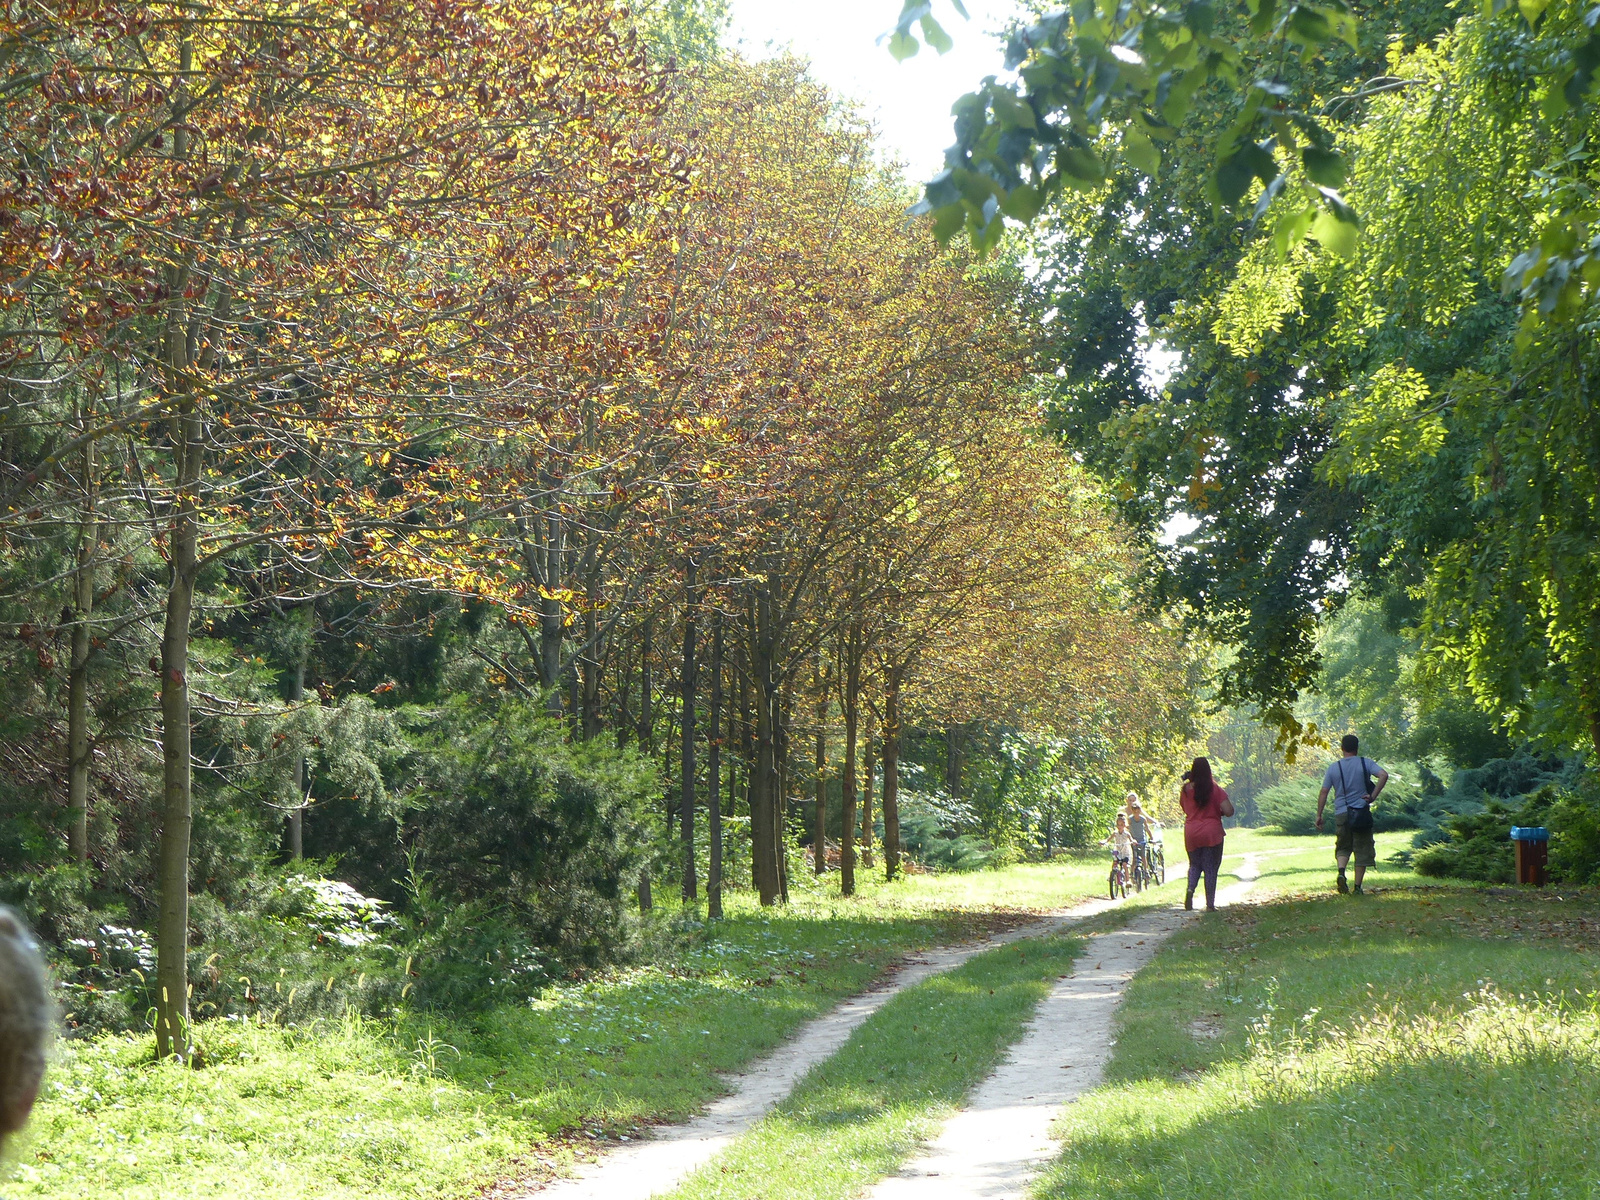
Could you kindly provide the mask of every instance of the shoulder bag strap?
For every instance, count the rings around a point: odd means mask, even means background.
[[[1340,761],[1340,772],[1341,782],[1347,782],[1348,777],[1344,769],[1344,764],[1348,762],[1348,758],[1342,758]],[[1356,805],[1347,800],[1347,808],[1362,807],[1366,805]],[[1362,760],[1364,765],[1365,760],[1364,755]]]

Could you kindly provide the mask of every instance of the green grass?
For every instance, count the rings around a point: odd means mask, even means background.
[[[1600,1157],[1593,1137],[1600,1111],[1600,896],[1416,886],[1414,877],[1378,872],[1378,892],[1363,898],[1332,896],[1326,848],[1264,861],[1263,891],[1281,898],[1259,907],[1229,909],[1178,934],[1131,986],[1106,1086],[1070,1109],[1061,1125],[1068,1149],[1036,1189],[1044,1200],[1219,1195],[1254,1200],[1294,1197],[1588,1197],[1600,1190]]]
[[[1090,855],[969,876],[918,876],[890,886],[864,876],[861,898],[839,899],[836,876],[823,886],[796,879],[793,905],[763,913],[744,892],[730,896],[729,920],[662,936],[670,942],[651,962],[551,989],[533,1005],[496,1009],[467,1020],[415,1017],[400,1026],[349,1020],[290,1030],[219,1021],[198,1027],[211,1066],[194,1072],[149,1063],[149,1038],[110,1037],[61,1045],[33,1124],[15,1152],[19,1175],[5,1187],[5,1197],[81,1197],[92,1179],[92,1195],[139,1200],[243,1194],[259,1198],[443,1197],[464,1195],[499,1175],[539,1174],[585,1141],[626,1135],[643,1123],[682,1117],[723,1091],[716,1073],[736,1069],[782,1042],[799,1024],[860,989],[907,951],[971,936],[1094,893],[1103,877],[1100,856]]]
[[[996,1068],[1056,979],[1069,971],[1085,943],[1079,937],[1028,939],[975,957],[959,968],[903,991],[854,1033],[841,1052],[809,1073],[791,1096],[738,1141],[669,1194],[675,1200],[745,1200],[752,1196],[782,1196],[787,1200],[843,1200],[896,1170],[976,1085]]]
[[[1108,862],[1105,851],[1061,852],[1050,862],[1016,864],[999,870],[944,874],[915,874],[885,885],[881,876],[881,858],[874,870],[857,873],[859,894],[856,903],[874,907],[884,907],[900,913],[1042,911],[1068,906],[1088,897],[1104,895]],[[797,903],[813,903],[824,895],[837,896],[837,872],[818,888],[814,876],[791,879],[791,890]]]

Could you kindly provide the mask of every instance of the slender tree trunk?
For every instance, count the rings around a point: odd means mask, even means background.
[[[778,903],[780,891],[775,850],[777,836],[774,828],[775,798],[777,775],[774,751],[773,705],[771,696],[762,694],[765,690],[759,682],[755,688],[755,761],[751,790],[750,809],[753,880],[762,906]]]
[[[652,665],[653,635],[654,617],[646,618],[642,635],[640,679],[640,708],[638,726],[639,752],[647,756],[653,754]],[[649,912],[653,906],[650,872],[647,865],[640,878],[638,892],[641,912]]]
[[[843,712],[845,731],[844,756],[842,774],[841,836],[841,894],[847,896],[855,895],[857,795],[857,749],[860,708],[860,653],[853,637],[844,654],[845,683]]]
[[[600,568],[596,555],[596,542],[600,534],[591,529],[585,540],[583,563],[586,600],[583,618],[584,647],[579,661],[580,689],[579,710],[581,737],[589,741],[599,734],[601,727],[600,687],[603,657],[599,631]]]
[[[188,873],[192,817],[191,710],[187,673],[190,631],[197,574],[198,536],[195,489],[200,476],[200,417],[192,411],[184,411],[174,423],[179,433],[178,493],[169,527],[170,573],[161,650],[161,692],[163,767],[163,814],[159,850],[159,881],[156,1037],[158,1056],[189,1060],[189,1030],[187,959],[189,902]]]
[[[593,598],[590,603],[584,614],[583,624],[585,640],[585,650],[579,662],[580,682],[580,727],[583,740],[592,740],[601,729],[600,688],[601,669],[598,644],[598,620]]]
[[[869,721],[863,737],[864,746],[863,751],[861,834],[860,861],[863,866],[870,869],[873,865],[874,820],[873,815],[873,803],[875,760],[875,745],[872,727]]]
[[[94,602],[95,561],[98,542],[98,514],[96,509],[94,443],[87,443],[82,454],[83,506],[79,529],[78,561],[74,582],[74,598],[68,700],[68,846],[71,859],[82,864],[89,859],[88,820],[92,757],[89,732],[89,698],[88,677],[92,646],[90,621]]]
[[[306,800],[306,780],[307,764],[304,757],[297,757],[292,776],[295,795],[295,805],[287,815],[287,849],[291,860],[300,860],[303,856],[304,813]],[[290,681],[288,700],[293,706],[303,702],[310,647],[310,641],[307,637],[304,647],[296,647],[296,656]]]
[[[886,879],[893,881],[899,873],[900,861],[900,833],[898,803],[898,772],[900,721],[899,706],[899,680],[897,674],[891,672],[886,680],[885,690],[884,719],[882,734],[883,768],[883,811],[885,827],[884,848]]]
[[[546,691],[547,710],[551,716],[563,716],[561,653],[564,637],[564,616],[562,602],[552,594],[540,599],[540,667],[541,683]],[[541,521],[546,532],[543,548],[545,589],[552,592],[561,585],[563,577],[564,543],[564,524],[560,515],[552,515]]]
[[[826,727],[828,703],[821,665],[821,653],[819,649],[817,665],[814,674],[814,684],[818,698],[815,710],[816,731],[814,757],[815,809],[814,842],[814,874],[821,876],[827,871],[826,838],[826,826],[827,805],[826,786],[827,782]]]
[[[664,781],[662,798],[665,836],[670,841],[677,827],[679,816],[679,805],[678,784],[674,779],[672,756],[678,742],[672,735],[678,724],[671,710],[673,700],[668,696],[674,689],[664,680],[662,703],[666,710],[665,719],[667,734],[663,739],[660,762],[660,779]]]
[[[950,725],[946,731],[946,745],[947,755],[945,779],[946,792],[953,797],[959,797],[961,793],[965,752],[965,731],[962,725]]]
[[[653,753],[653,689],[652,666],[654,617],[645,621],[642,638],[640,677],[640,709],[638,721],[638,739],[641,751],[647,755]]]
[[[744,672],[740,671],[735,673],[740,721],[740,754],[742,791],[751,851],[751,888],[758,888],[755,848],[757,820],[756,816],[755,781],[757,775],[755,721],[751,688]]]
[[[779,719],[777,729],[777,767],[776,810],[774,822],[776,835],[775,850],[781,903],[789,903],[789,885],[787,849],[787,822],[789,793],[793,774],[792,769],[793,727],[792,723],[793,707],[792,691],[786,684],[779,702]]]
[[[723,696],[723,632],[721,615],[718,611],[712,616],[711,679],[707,760],[710,852],[707,884],[708,916],[714,920],[723,916],[722,903],[723,841],[720,783],[721,751],[721,715]]]
[[[775,668],[770,589],[761,586],[753,597],[751,698],[755,711],[755,768],[751,799],[751,822],[753,875],[762,906],[778,903],[783,895],[779,850],[781,835],[781,788],[779,746],[781,716]]]
[[[683,860],[682,899],[688,903],[698,899],[697,865],[695,855],[695,749],[697,682],[696,646],[697,624],[696,564],[690,559],[685,568],[686,598],[682,660],[682,696],[679,805],[681,818],[681,837]]]

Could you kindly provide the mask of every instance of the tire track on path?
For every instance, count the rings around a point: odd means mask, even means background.
[[[832,1056],[846,1043],[851,1034],[898,993],[924,980],[957,967],[975,955],[1018,940],[1048,935],[1115,907],[1114,900],[1097,899],[980,941],[932,949],[911,957],[906,964],[869,989],[850,998],[805,1025],[775,1051],[728,1080],[733,1090],[688,1122],[655,1128],[651,1136],[578,1168],[574,1173],[512,1194],[519,1200],[642,1200],[671,1190],[696,1168],[709,1160],[785,1098],[812,1067]]]
[[[951,1117],[925,1151],[868,1193],[869,1200],[1023,1200],[1035,1173],[1061,1149],[1049,1133],[1063,1107],[1098,1085],[1110,1053],[1116,1007],[1134,974],[1147,964],[1168,936],[1201,914],[1170,908],[1154,910],[1119,930],[1092,935],[1090,948],[1040,1005],[1025,1034],[998,1069],[974,1091],[966,1106]],[[1259,876],[1258,855],[1248,855],[1234,873],[1239,882],[1218,890],[1218,906],[1239,902]]]

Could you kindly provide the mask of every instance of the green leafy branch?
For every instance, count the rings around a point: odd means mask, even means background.
[[[998,244],[1007,217],[1027,223],[1064,189],[1093,190],[1105,182],[1114,154],[1135,170],[1152,177],[1161,169],[1162,145],[1173,140],[1201,86],[1212,79],[1243,90],[1240,114],[1218,140],[1211,184],[1214,201],[1230,209],[1241,205],[1258,179],[1257,219],[1292,185],[1304,201],[1279,222],[1279,241],[1288,246],[1310,234],[1344,254],[1353,245],[1359,221],[1340,193],[1346,166],[1320,116],[1289,107],[1290,88],[1275,75],[1252,72],[1240,45],[1217,31],[1217,10],[1210,0],[1082,0],[1011,33],[1004,65],[1017,76],[1006,83],[992,76],[954,105],[956,142],[946,154],[946,169],[928,184],[919,210],[933,215],[936,235],[946,242],[964,229],[980,253]],[[1295,48],[1307,61],[1332,42],[1356,43],[1356,20],[1344,0],[1281,5],[1279,0],[1247,0],[1248,37],[1264,48]],[[910,14],[932,6],[907,4],[897,36],[912,38]]]
[[[900,62],[918,54],[922,40],[942,55],[953,47],[953,40],[933,14],[932,0],[904,0],[902,11],[893,30],[885,36],[890,53]],[[970,19],[962,0],[950,0],[951,5],[962,19]],[[920,30],[920,41],[914,29]]]

